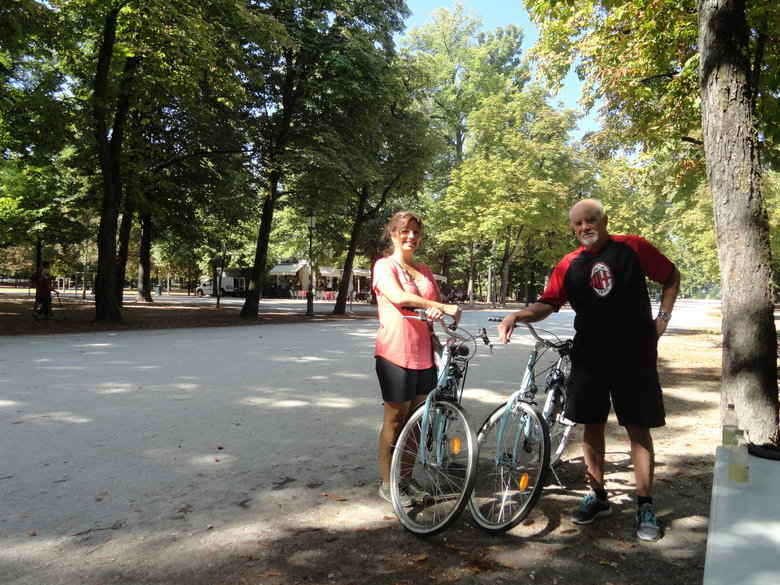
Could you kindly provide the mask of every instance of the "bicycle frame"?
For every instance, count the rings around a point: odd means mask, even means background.
[[[511,412],[517,401],[523,401],[535,406],[538,389],[534,369],[540,357],[540,350],[547,348],[553,349],[558,353],[558,357],[547,378],[545,384],[547,392],[542,410],[542,416],[548,421],[553,411],[556,391],[560,389],[564,376],[561,366],[564,358],[569,352],[571,348],[571,341],[566,341],[561,346],[539,338],[532,326],[528,325],[529,330],[537,340],[529,356],[519,389],[511,394],[508,400],[496,434],[498,448],[502,444],[505,428]],[[518,457],[517,449],[523,436],[531,436],[530,422],[527,421],[523,426],[517,428],[517,432],[513,441],[512,456],[514,460]],[[497,447],[496,464],[500,464],[502,455]]]
[[[443,398],[460,403],[461,394],[468,367],[467,361],[462,372],[457,372],[460,376],[460,384],[454,397],[444,397],[445,391],[449,389],[451,382],[457,383],[456,374],[452,369],[457,366],[452,348],[458,342],[450,335],[444,345],[437,369],[437,387],[428,394],[422,408],[424,408],[420,433],[421,437],[418,447],[418,460],[424,465],[431,464],[427,451],[423,446],[423,438],[427,437],[431,424],[432,403]],[[432,435],[436,441],[436,460],[432,463],[439,466],[443,463],[445,454],[444,444],[440,439],[446,431],[446,420],[441,417],[435,417],[435,423]]]

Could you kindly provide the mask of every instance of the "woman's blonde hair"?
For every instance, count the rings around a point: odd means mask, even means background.
[[[397,211],[390,219],[385,226],[384,231],[384,236],[388,242],[387,253],[392,253],[393,248],[392,239],[392,235],[398,233],[407,227],[411,222],[416,222],[419,228],[420,238],[423,234],[424,230],[423,222],[419,215],[410,211]]]

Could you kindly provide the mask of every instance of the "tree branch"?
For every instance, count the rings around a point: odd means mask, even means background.
[[[644,78],[639,80],[639,84],[640,83],[647,85],[656,80],[661,79],[667,78],[668,79],[672,79],[678,75],[679,75],[679,71],[671,71],[669,72],[663,73]]]
[[[703,141],[700,140],[689,136],[684,136],[680,138],[681,141],[693,144],[698,146],[702,146],[704,145]]]
[[[143,172],[151,173],[156,172],[183,161],[187,159],[199,157],[209,158],[215,156],[244,153],[245,151],[241,149],[228,149],[226,150],[202,150],[187,154],[175,156],[159,163],[146,168]]]
[[[130,105],[130,99],[132,86],[135,74],[142,60],[141,56],[133,56],[126,59],[122,77],[120,84],[116,110],[113,124],[110,145],[112,156],[118,156],[121,151],[122,143],[124,136],[124,130]]]

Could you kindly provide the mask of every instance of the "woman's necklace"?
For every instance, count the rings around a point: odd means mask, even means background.
[[[421,277],[422,275],[416,267],[412,264],[406,262],[399,258],[395,258],[396,262],[399,266],[405,273],[408,278],[413,281]]]

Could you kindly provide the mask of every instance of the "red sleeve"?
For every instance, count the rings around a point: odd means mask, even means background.
[[[674,264],[655,247],[642,237],[638,236],[624,236],[623,241],[633,249],[638,255],[641,267],[647,276],[652,280],[662,284],[666,282],[671,276],[675,268]]]
[[[565,276],[571,261],[571,255],[567,255],[555,266],[550,277],[546,288],[537,302],[552,305],[556,311],[568,301],[566,293],[564,283]]]

